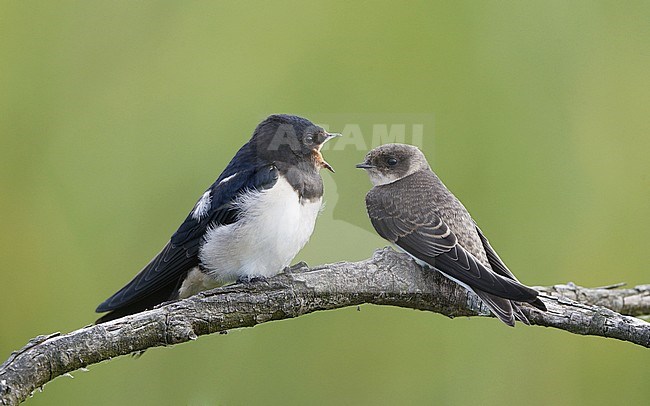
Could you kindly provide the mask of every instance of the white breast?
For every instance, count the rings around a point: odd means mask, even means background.
[[[317,216],[321,208],[322,198],[300,202],[298,194],[282,176],[272,188],[261,192],[253,192],[245,194],[235,203],[241,210],[242,215],[236,223],[211,229],[207,234],[205,243],[202,247],[199,254],[201,262],[209,276],[222,283],[232,282],[241,276],[257,276],[270,277],[282,271],[292,260],[307,242],[312,234]]]

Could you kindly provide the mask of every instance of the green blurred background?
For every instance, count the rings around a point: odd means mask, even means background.
[[[0,5],[0,239],[0,359],[38,334],[74,330],[95,320],[94,307],[130,279],[160,248],[262,118],[275,111],[302,114],[336,132],[358,125],[369,148],[374,123],[406,124],[423,124],[422,146],[442,180],[461,198],[509,266],[525,284],[548,285],[570,281],[589,287],[624,281],[631,285],[650,283],[647,255],[650,232],[650,2],[411,2],[407,3],[291,2],[256,3],[172,2],[3,1]],[[649,397],[650,364],[647,351],[632,344],[536,327],[508,328],[493,319],[447,319],[439,315],[386,307],[365,306],[315,314],[205,338],[175,347],[151,349],[141,358],[122,357],[55,380],[27,402],[32,405],[203,404],[574,404],[645,403]],[[385,243],[370,231],[362,199],[370,185],[365,174],[353,168],[366,152],[352,142],[332,145],[325,155],[338,173],[325,176],[327,207],[308,246],[295,258],[313,264],[365,258]]]

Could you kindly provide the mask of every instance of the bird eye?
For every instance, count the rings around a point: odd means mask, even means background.
[[[387,160],[387,164],[390,166],[395,166],[398,162],[399,161],[395,158],[388,158]]]
[[[312,135],[308,135],[307,137],[306,135],[305,141],[307,144],[311,144],[313,141],[313,137]]]

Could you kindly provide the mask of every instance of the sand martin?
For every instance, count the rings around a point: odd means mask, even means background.
[[[424,155],[417,147],[401,144],[387,144],[371,150],[357,167],[366,170],[374,187],[366,195],[367,211],[373,226],[380,236],[393,243],[423,266],[434,269],[478,296],[500,320],[510,326],[514,326],[515,319],[528,324],[528,320],[520,309],[522,301],[542,310],[546,310],[536,290],[521,284],[502,261],[463,205],[445,186],[431,169]]]

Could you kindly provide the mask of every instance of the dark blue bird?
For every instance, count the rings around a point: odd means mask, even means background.
[[[338,134],[331,134],[304,118],[288,115],[271,115],[258,125],[249,141],[243,145],[215,182],[201,196],[188,216],[161,251],[125,286],[97,307],[96,312],[110,312],[97,321],[104,322],[150,308],[165,301],[187,297],[201,291],[242,279],[270,277],[282,271],[306,243],[311,235],[322,203],[323,183],[319,173],[320,168],[334,169],[323,159],[320,151],[323,144]]]

